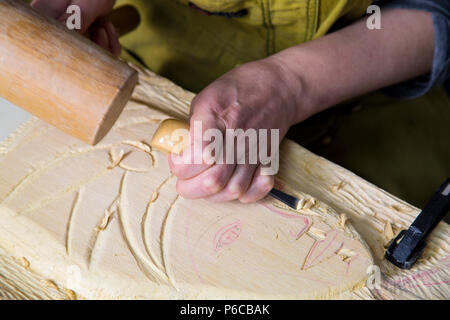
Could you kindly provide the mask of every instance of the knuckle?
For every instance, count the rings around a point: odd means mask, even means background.
[[[193,109],[193,111],[197,112],[203,110],[208,110],[213,109],[218,106],[217,105],[216,96],[212,93],[207,91],[203,91],[194,98],[191,105]]]
[[[170,166],[171,173],[175,176],[178,177],[184,176],[183,175],[185,171],[185,166],[178,164],[173,164],[173,162]]]
[[[223,186],[223,182],[221,178],[221,177],[216,174],[214,174],[207,176],[203,181],[203,191],[208,194],[214,194],[222,190]]]
[[[244,192],[244,188],[239,184],[230,184],[227,188],[227,194],[230,199],[233,200],[240,198],[243,194]]]

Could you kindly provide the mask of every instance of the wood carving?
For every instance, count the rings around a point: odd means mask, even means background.
[[[171,175],[165,155],[150,147],[151,138],[161,122],[168,118],[186,119],[192,94],[145,70],[140,70],[140,83],[121,117],[103,141],[94,147],[88,146],[35,119],[20,128],[13,136],[0,146],[0,283],[0,297],[11,299],[56,298],[119,299],[155,299],[159,298],[188,299],[244,298],[281,299],[346,297],[375,298],[375,293],[364,287],[368,274],[366,269],[378,261],[377,256],[385,224],[389,222],[390,236],[398,229],[394,222],[390,223],[389,210],[402,212],[405,217],[416,210],[344,170],[288,141],[282,147],[282,166],[277,187],[298,196],[302,201],[301,209],[294,211],[273,200],[267,199],[256,204],[244,205],[237,202],[220,204],[182,199],[175,193],[175,178]],[[352,225],[353,219],[364,234],[369,247]],[[439,234],[448,237],[448,228],[440,227]],[[372,209],[374,201],[381,201],[377,210]],[[408,218],[398,220],[400,227],[407,223]],[[449,252],[447,245],[436,259]],[[440,241],[432,240],[431,248]],[[399,274],[393,268],[390,275]],[[367,211],[369,221],[363,219]],[[383,272],[390,268],[384,265]]]

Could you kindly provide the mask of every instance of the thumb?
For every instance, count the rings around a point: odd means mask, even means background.
[[[66,23],[69,18],[79,19],[81,25],[77,29],[78,32],[85,34],[91,25],[100,17],[107,15],[112,9],[115,1],[110,0],[98,0],[94,1],[84,0],[62,1],[57,2],[46,0],[35,0],[32,4],[33,7],[40,12],[56,19],[62,23]]]
[[[211,153],[208,146],[211,142],[211,136],[204,135],[207,133],[211,133],[210,129],[213,129],[216,135],[220,135],[220,140],[223,141],[223,134],[217,127],[217,122],[214,116],[207,113],[205,114],[194,114],[190,120],[190,142],[189,147],[185,149],[181,155],[169,154],[169,161],[173,173],[179,178],[184,180],[193,178],[209,168],[215,164],[215,159],[210,157]]]
[[[81,33],[85,33],[92,24],[100,17],[107,15],[113,8],[115,1],[109,0],[98,0],[94,1],[88,0],[74,0],[70,3],[79,7],[81,14]],[[67,12],[64,14],[68,15]]]
[[[42,0],[33,0],[31,3],[31,7],[33,8],[40,13],[47,16],[55,19],[59,19],[63,13],[65,13],[67,7],[70,3],[70,1],[68,0],[64,1]]]

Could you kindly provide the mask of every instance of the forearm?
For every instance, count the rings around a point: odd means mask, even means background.
[[[432,66],[434,47],[434,35],[432,18],[431,14],[423,11],[395,9],[390,9],[382,11],[382,30],[369,30],[364,19],[346,28],[313,41],[287,49],[269,58],[275,61],[288,70],[293,86],[292,90],[296,92],[298,101],[298,111],[294,122],[299,122],[316,113],[349,99],[429,72]]]

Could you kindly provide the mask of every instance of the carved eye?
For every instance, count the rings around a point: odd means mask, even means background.
[[[241,221],[238,220],[218,230],[215,237],[214,236],[213,244],[213,248],[214,252],[217,252],[226,246],[230,245],[231,244],[238,239],[240,235],[242,230],[242,226]]]

